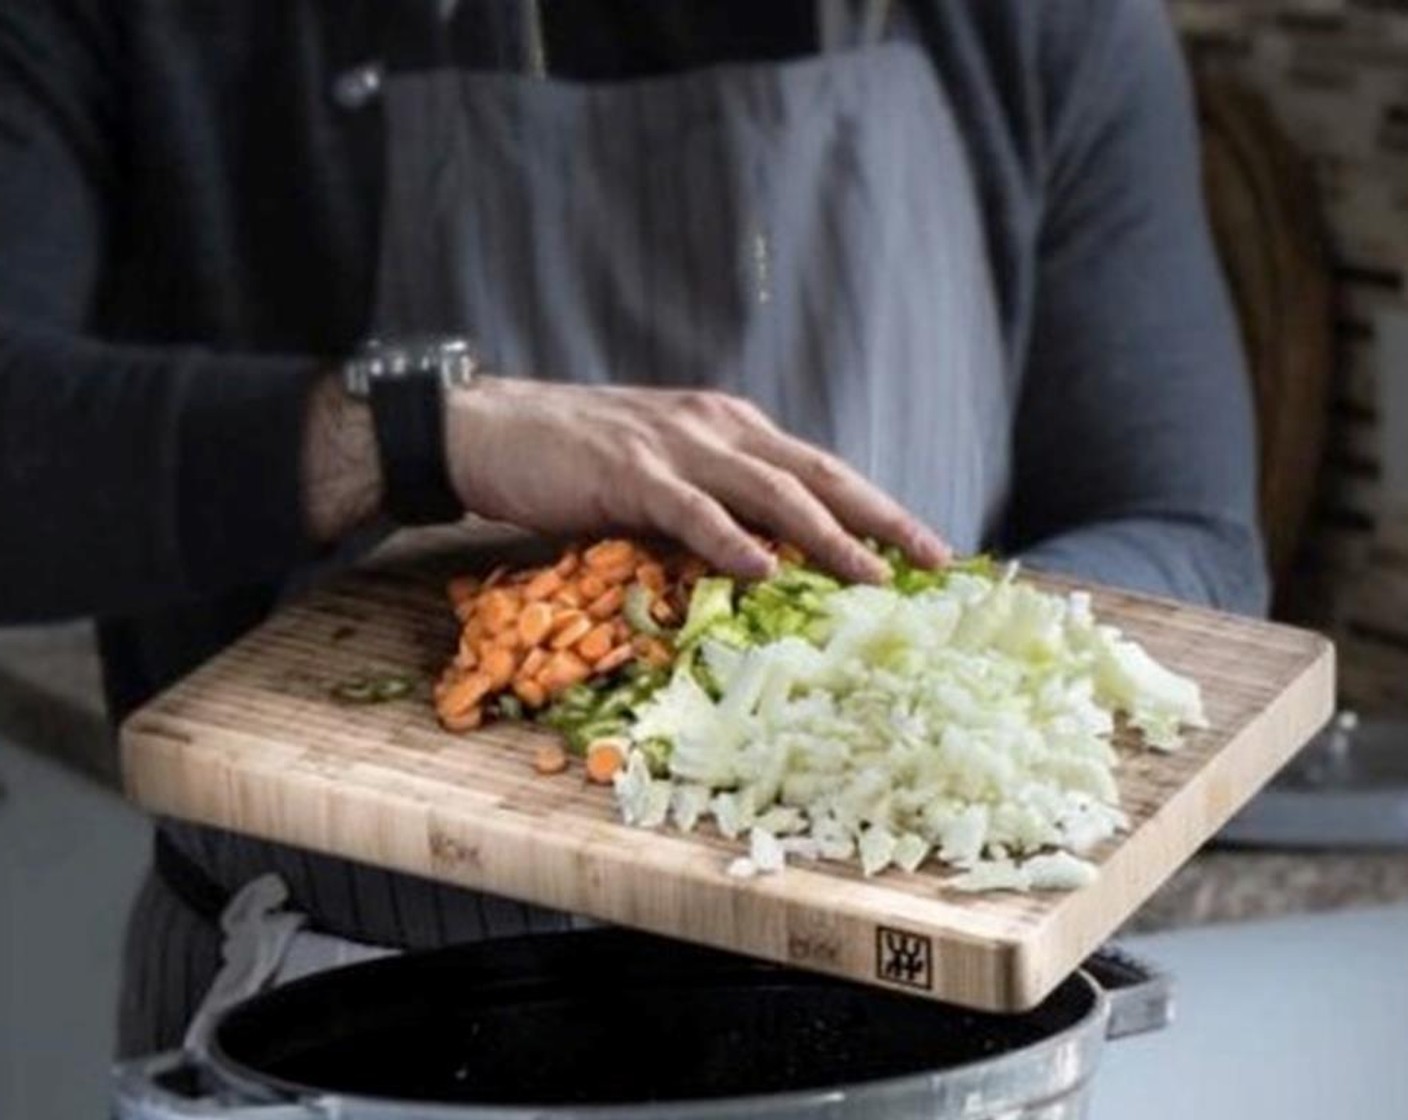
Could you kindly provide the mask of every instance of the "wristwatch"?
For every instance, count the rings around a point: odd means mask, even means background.
[[[369,402],[385,484],[385,507],[392,518],[403,526],[450,522],[463,516],[464,508],[450,483],[444,440],[446,393],[471,388],[483,365],[470,340],[459,336],[417,336],[397,339],[375,339],[365,342],[343,364],[341,375],[343,390],[352,398]]]

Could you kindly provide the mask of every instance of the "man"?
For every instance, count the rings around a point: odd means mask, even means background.
[[[745,525],[787,538],[852,579],[883,574],[858,538],[891,540],[923,563],[984,546],[1108,582],[1248,611],[1264,605],[1247,388],[1199,201],[1195,139],[1185,80],[1159,0],[774,0],[526,0],[518,2],[11,0],[0,15],[0,518],[0,621],[98,615],[112,715],[120,716],[263,616],[283,589],[384,512],[410,524],[472,512],[547,533],[664,532],[741,576],[767,570]],[[216,969],[220,942],[207,903],[274,869],[319,930],[377,945],[416,946],[566,925],[567,918],[288,849],[166,823],[162,866],[137,903],[130,939],[122,1044],[130,1053],[174,1044]],[[466,380],[465,344],[482,356],[481,376]]]

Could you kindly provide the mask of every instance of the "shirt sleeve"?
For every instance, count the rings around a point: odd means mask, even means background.
[[[1069,5],[1071,49],[1053,79],[1064,91],[1051,110],[1033,325],[1015,431],[1013,493],[1006,545],[1031,565],[1250,614],[1266,609],[1267,583],[1257,522],[1255,444],[1249,382],[1230,305],[1207,225],[1201,188],[1196,124],[1181,55],[1160,0],[1111,0]]]
[[[62,0],[8,0],[0,11],[0,526],[0,624],[85,614],[134,612],[273,578],[311,553],[301,509],[300,461],[305,403],[322,363],[310,357],[248,356],[113,344],[91,336],[92,305],[98,278],[111,264],[104,252],[122,196],[120,84],[98,17]]]

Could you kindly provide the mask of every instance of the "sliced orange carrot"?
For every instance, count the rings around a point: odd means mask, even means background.
[[[621,611],[625,601],[625,589],[619,585],[610,588],[597,598],[591,601],[586,609],[589,616],[594,619],[603,620]]]
[[[607,591],[607,585],[600,577],[588,571],[577,581],[577,587],[581,595],[589,602],[597,598]]]
[[[438,707],[445,694],[458,678],[460,674],[455,669],[453,665],[443,671],[433,686],[432,691],[433,697]]]
[[[524,597],[529,601],[546,600],[555,594],[563,585],[563,578],[554,569],[544,569],[530,579],[524,587]]]
[[[631,562],[635,559],[635,549],[631,542],[623,539],[610,539],[601,542],[586,550],[584,557],[587,567],[595,571],[612,568]]]
[[[553,622],[553,610],[547,603],[533,602],[526,606],[518,618],[517,631],[527,646],[539,646],[551,630]]]
[[[609,586],[630,583],[634,577],[636,566],[633,560],[626,560],[614,565],[595,569],[595,574]]]
[[[521,676],[513,682],[513,690],[520,700],[531,709],[543,708],[547,701],[547,693],[543,686],[536,680]]]
[[[593,621],[585,615],[578,613],[578,617],[556,629],[550,642],[551,647],[556,650],[563,650],[574,646],[588,635],[593,630]]]
[[[553,604],[574,609],[581,609],[587,601],[578,586],[571,584],[566,584],[552,599]]]
[[[627,642],[612,649],[596,661],[593,668],[596,673],[603,674],[611,672],[630,662],[635,657],[635,649]]]
[[[536,678],[547,663],[550,655],[546,650],[540,647],[535,647],[529,650],[520,668],[520,675],[525,678]]]
[[[589,781],[600,784],[609,784],[625,764],[625,753],[623,741],[609,738],[595,741],[588,745],[586,756],[586,768]]]
[[[475,729],[483,722],[483,709],[477,705],[471,707],[460,713],[451,715],[452,714],[441,713],[440,718],[441,725],[445,730],[453,732],[462,732]]]
[[[580,554],[574,549],[569,549],[561,557],[552,569],[561,579],[566,580],[574,574],[580,565]]]
[[[673,661],[673,653],[669,646],[659,638],[643,635],[638,637],[635,643],[636,650],[641,659],[651,666],[657,668],[667,667]]]
[[[488,677],[492,689],[502,689],[510,683],[517,667],[517,660],[512,651],[499,647],[490,650],[483,660],[481,671]]]
[[[551,695],[583,681],[590,675],[590,667],[577,655],[569,650],[562,650],[552,656],[539,674],[538,681]]]
[[[497,588],[482,595],[479,617],[487,630],[491,633],[496,633],[515,622],[519,612],[516,596],[506,589]]]
[[[585,660],[594,665],[609,652],[613,645],[614,627],[607,621],[596,625],[577,643],[576,650]]]
[[[551,633],[555,634],[568,627],[573,625],[582,620],[587,618],[586,611],[573,608],[561,608],[554,611]]]
[[[491,680],[484,672],[476,671],[465,675],[455,682],[447,689],[442,698],[442,712],[452,717],[460,715],[479,704],[491,687]]]
[[[522,639],[515,621],[515,625],[510,626],[491,636],[490,643],[493,647],[511,650],[521,649],[525,644]]]
[[[635,579],[649,590],[657,594],[661,593],[666,589],[667,581],[663,566],[656,561],[649,561],[640,565],[635,572]]]
[[[569,764],[568,755],[561,745],[554,743],[547,743],[539,745],[534,751],[533,767],[539,774],[548,775],[558,774],[566,770]]]

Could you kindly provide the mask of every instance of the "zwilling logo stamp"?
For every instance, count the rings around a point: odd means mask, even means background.
[[[932,967],[933,956],[931,938],[885,927],[876,927],[876,976],[883,981],[923,990],[931,990],[933,982]]]

